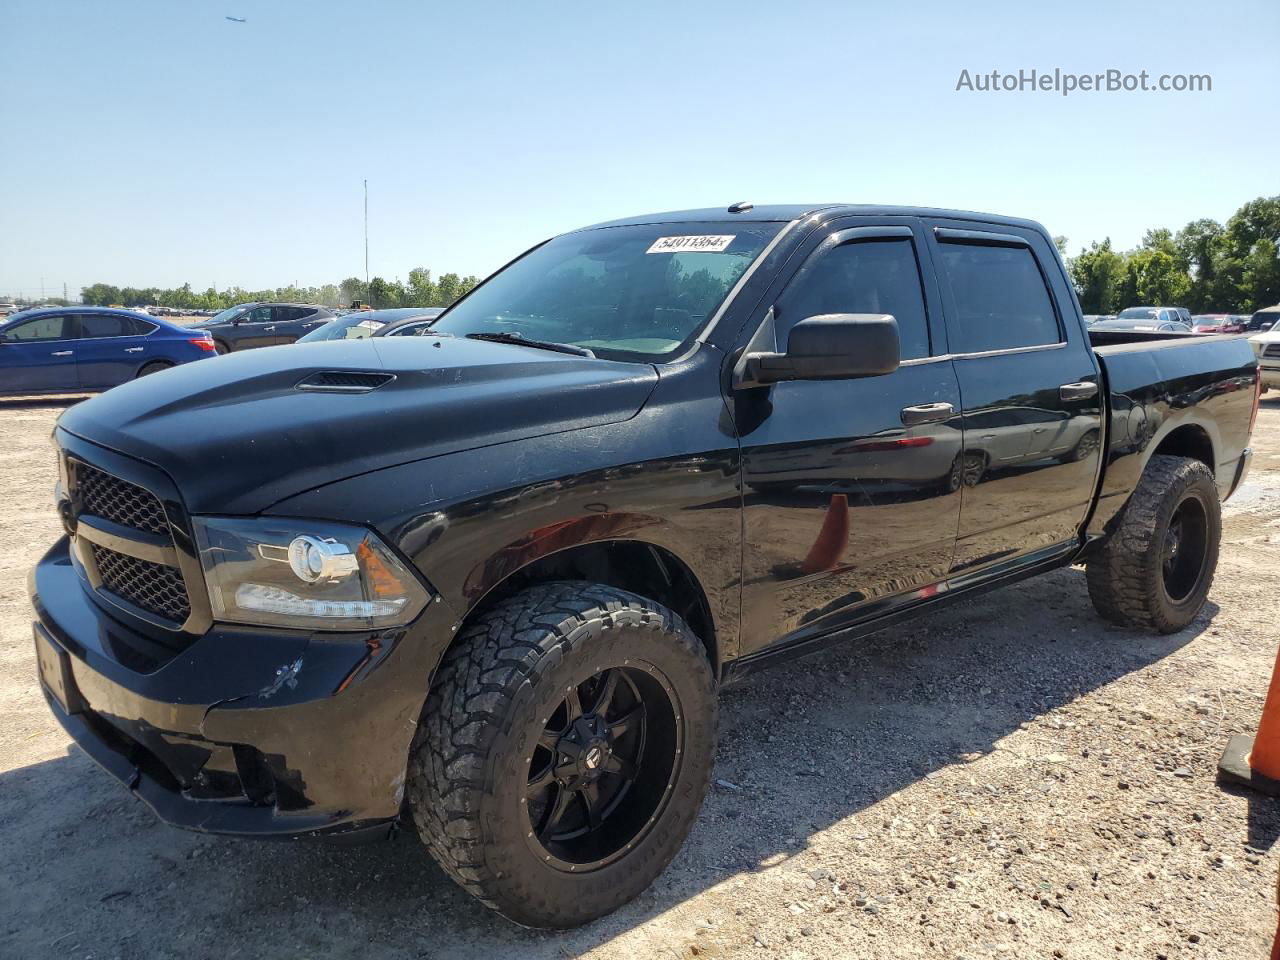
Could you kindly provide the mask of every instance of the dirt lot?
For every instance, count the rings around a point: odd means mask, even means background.
[[[606,920],[564,935],[517,929],[468,899],[435,867],[413,837],[362,848],[215,840],[169,829],[73,746],[51,718],[35,684],[25,573],[59,531],[50,503],[54,472],[47,436],[60,407],[0,400],[0,543],[0,895],[0,957],[538,958],[767,957],[1253,958],[1265,956],[1273,928],[1279,818],[1277,802],[1219,789],[1215,761],[1229,735],[1255,726],[1276,649],[1277,589],[1280,585],[1280,399],[1263,403],[1252,481],[1228,507],[1222,561],[1206,612],[1190,629],[1170,637],[1146,637],[1104,626],[1091,611],[1080,570],[1068,570],[972,601],[872,639],[764,673],[725,692],[718,779],[690,840],[671,868],[644,897]]]

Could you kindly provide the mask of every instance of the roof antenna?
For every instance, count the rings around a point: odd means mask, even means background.
[[[732,214],[744,213],[753,209],[754,204],[745,200],[731,204],[726,211]]]

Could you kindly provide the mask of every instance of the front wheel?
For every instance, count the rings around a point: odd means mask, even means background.
[[[418,831],[436,859],[462,887],[515,922],[532,927],[572,927],[605,915],[637,896],[667,867],[693,824],[707,788],[715,751],[717,706],[714,678],[702,645],[678,616],[655,602],[605,585],[563,582],[537,586],[507,599],[471,623],[445,655],[425,706],[410,761],[408,793]]]
[[[1216,570],[1221,534],[1221,506],[1211,470],[1198,460],[1162,455],[1152,457],[1138,485],[1101,550],[1087,561],[1087,582],[1093,605],[1103,617],[1117,624],[1173,633],[1189,625],[1205,603]]]

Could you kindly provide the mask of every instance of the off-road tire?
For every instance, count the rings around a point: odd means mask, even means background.
[[[1129,501],[1104,545],[1086,563],[1087,585],[1096,612],[1114,624],[1173,634],[1192,622],[1205,602],[1216,569],[1221,535],[1221,506],[1213,475],[1201,461],[1158,454],[1152,457]],[[1163,565],[1165,542],[1174,512],[1188,496],[1200,500],[1207,520],[1202,573],[1193,589],[1179,601],[1171,598],[1164,582]]]
[[[465,626],[444,657],[430,690],[410,756],[407,794],[419,835],[447,874],[486,905],[524,926],[564,928],[583,924],[619,908],[646,889],[675,856],[695,820],[707,789],[715,751],[718,709],[715,682],[704,646],[677,615],[655,602],[613,587],[581,582],[557,582],[533,587],[500,603]],[[523,802],[531,757],[546,717],[564,697],[567,687],[623,662],[656,672],[669,687],[676,718],[684,724],[682,743],[666,796],[647,828],[617,860],[585,873],[569,873],[542,862]]]

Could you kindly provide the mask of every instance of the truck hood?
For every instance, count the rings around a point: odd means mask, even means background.
[[[283,498],[361,473],[467,449],[626,420],[637,414],[659,379],[653,366],[579,357],[528,347],[452,338],[416,337],[319,342],[258,349],[194,362],[122,385],[65,411],[58,426],[88,441],[154,464],[174,479],[191,513],[255,514]],[[394,378],[365,394],[302,389],[298,385],[325,373],[393,374]],[[330,383],[351,379],[326,377]]]

